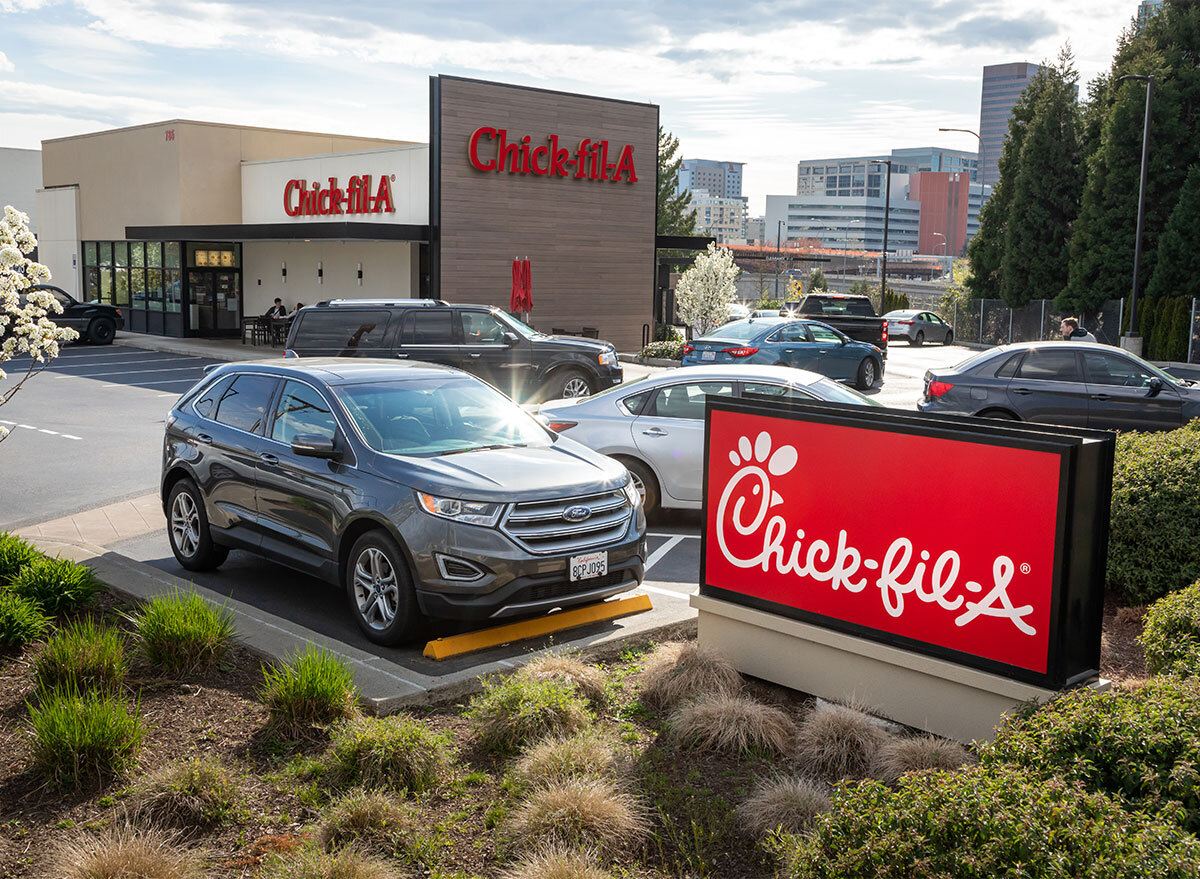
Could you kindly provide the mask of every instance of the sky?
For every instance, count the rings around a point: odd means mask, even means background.
[[[894,148],[932,145],[974,150],[972,135],[938,133],[938,127],[977,128],[983,65],[1052,59],[1069,40],[1084,82],[1108,67],[1118,38],[1136,11],[1137,0],[928,0],[916,4],[873,0],[741,2],[734,0],[608,0],[602,3],[367,0],[272,2],[265,0],[0,0],[0,147],[37,148],[42,139],[178,118],[423,141],[428,139],[428,76],[437,72],[660,104],[662,124],[679,137],[685,157],[745,162],[744,185],[752,216],[763,213],[764,195],[793,193],[797,160],[885,152]]]

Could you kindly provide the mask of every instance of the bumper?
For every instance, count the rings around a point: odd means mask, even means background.
[[[622,383],[624,379],[623,374],[623,367],[619,364],[607,367],[602,367],[600,373],[600,387],[604,388],[618,385]]]

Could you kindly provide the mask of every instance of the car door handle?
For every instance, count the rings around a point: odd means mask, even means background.
[[[1103,393],[1091,395],[1091,399],[1103,401],[1111,399],[1111,395]]]
[[[1019,395],[1029,395],[1033,393],[1033,391],[1028,389],[1022,388],[1012,389],[1012,393]]]
[[[396,353],[396,358],[408,358],[410,354],[404,353]]]
[[[208,444],[212,443],[213,439],[211,435],[201,433],[196,435],[195,436],[195,440],[200,443]]]
[[[643,434],[652,437],[659,437],[668,435],[668,432],[657,427],[654,427],[643,431]]]
[[[259,455],[260,459],[267,464],[273,466],[278,464],[279,460],[277,456],[273,454],[264,452]]]
[[[481,357],[481,352],[469,352],[469,357],[473,358],[477,358]]]

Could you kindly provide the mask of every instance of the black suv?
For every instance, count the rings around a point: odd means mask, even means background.
[[[124,321],[119,309],[114,306],[97,302],[83,303],[76,300],[59,287],[41,283],[30,288],[32,290],[42,290],[50,292],[58,301],[63,309],[62,314],[51,314],[47,316],[57,325],[74,329],[79,333],[80,339],[96,344],[109,344],[113,341],[116,331],[124,327]]]
[[[538,396],[546,400],[585,396],[621,383],[624,377],[614,347],[608,342],[575,337],[551,336],[537,331],[499,309],[487,306],[449,304],[441,300],[414,299],[406,300],[330,300],[300,310],[291,327],[286,344],[287,356],[326,356],[392,358],[430,362],[460,368],[479,376],[517,400]]]

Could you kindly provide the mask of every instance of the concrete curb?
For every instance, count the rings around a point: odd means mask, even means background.
[[[283,349],[266,351],[247,345],[227,345],[215,344],[203,339],[183,339],[120,331],[115,337],[114,344],[143,350],[201,357],[229,362],[271,359],[283,356]]]
[[[663,358],[645,358],[632,354],[619,354],[618,358],[623,362],[656,367],[679,367],[682,362]]]
[[[603,624],[606,630],[586,634],[537,650],[532,649],[508,659],[493,660],[445,674],[428,675],[307,628],[220,593],[169,574],[118,553],[90,543],[56,538],[33,538],[40,551],[88,565],[113,592],[140,602],[176,590],[190,590],[232,611],[239,642],[266,661],[283,661],[312,644],[343,659],[352,669],[364,709],[381,716],[411,707],[434,705],[460,699],[481,689],[482,676],[509,673],[540,653],[574,651],[593,659],[613,659],[634,643],[680,638],[696,631],[695,614],[687,603],[687,595],[679,594],[686,618],[676,615],[679,608],[657,609]]]

